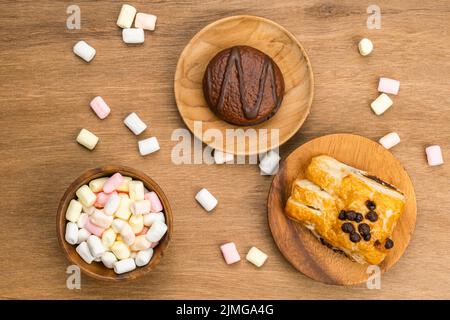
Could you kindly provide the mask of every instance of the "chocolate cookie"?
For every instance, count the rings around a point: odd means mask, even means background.
[[[230,123],[238,125],[252,125],[260,123],[272,117],[280,107],[284,92],[284,80],[280,69],[270,57],[257,49],[247,46],[235,46],[219,52],[208,64],[203,80],[203,90],[205,98],[211,110],[220,118]]]

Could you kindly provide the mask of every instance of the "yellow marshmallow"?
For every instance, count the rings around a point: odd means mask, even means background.
[[[87,185],[83,185],[83,186],[79,188],[76,192],[76,197],[77,195],[78,199],[84,206],[88,207],[93,206],[96,200],[96,196],[92,191]]]

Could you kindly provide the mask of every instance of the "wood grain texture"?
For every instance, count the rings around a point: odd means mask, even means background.
[[[327,299],[450,298],[449,255],[450,239],[448,233],[450,200],[448,186],[450,171],[448,163],[438,167],[427,167],[424,149],[429,144],[441,144],[446,162],[450,161],[450,81],[450,42],[446,41],[450,32],[450,4],[446,1],[392,0],[376,0],[382,11],[382,29],[368,31],[366,24],[368,3],[355,0],[216,1],[131,1],[140,10],[158,15],[157,30],[146,34],[146,42],[141,46],[128,47],[121,41],[121,31],[114,25],[122,3],[114,1],[75,1],[81,8],[81,30],[66,30],[66,1],[0,1],[0,169],[3,187],[0,193],[2,231],[0,235],[0,297],[5,298],[75,298],[97,299],[110,298],[166,299],[181,298],[243,298]],[[376,140],[390,131],[397,131],[403,141],[391,151],[410,174],[416,191],[418,210],[416,228],[407,251],[400,261],[382,277],[381,290],[367,290],[364,284],[352,287],[330,286],[311,280],[294,269],[279,251],[271,236],[267,221],[266,199],[272,178],[261,176],[255,165],[173,165],[170,159],[171,150],[178,142],[170,140],[173,130],[185,127],[175,104],[173,82],[177,61],[186,44],[203,27],[218,19],[237,14],[249,14],[269,18],[289,30],[307,50],[314,71],[315,94],[311,112],[301,129],[280,150],[283,159],[300,145],[314,138],[332,133],[354,133]],[[85,170],[109,163],[121,164],[141,170],[158,182],[170,200],[174,221],[174,230],[169,249],[155,270],[132,283],[105,283],[83,276],[81,290],[68,290],[66,284],[68,263],[58,244],[55,229],[55,216],[59,201],[69,184]],[[137,139],[121,122],[133,110],[150,125],[143,137],[157,136],[162,150],[144,158],[138,154]],[[379,75],[401,80],[400,94],[394,97],[394,104],[381,118],[373,114],[368,104],[378,95],[376,89]],[[235,241],[242,257],[253,245],[267,253],[269,258],[263,268],[257,269],[245,260],[231,267],[224,264],[219,247],[225,241]],[[220,201],[213,214],[207,214],[194,200],[195,192],[206,186]],[[73,55],[72,46],[82,38],[97,49],[97,55],[89,65]],[[110,116],[101,122],[90,110],[89,103],[95,95],[102,95],[113,110]],[[74,141],[82,126],[100,136],[100,142],[92,153]],[[361,57],[357,50],[357,42],[362,36],[372,39],[376,48],[370,57]]]
[[[311,278],[328,284],[343,285],[353,285],[367,281],[373,271],[368,270],[368,265],[363,265],[353,262],[345,256],[335,252],[320,243],[314,235],[299,223],[294,222],[285,215],[284,208],[292,190],[292,184],[296,178],[305,178],[304,173],[312,158],[321,155],[328,155],[344,163],[365,171],[397,187],[405,195],[406,203],[402,214],[392,235],[395,245],[379,266],[382,273],[388,271],[403,255],[408,245],[416,223],[416,198],[411,180],[399,161],[388,151],[379,144],[361,136],[350,134],[333,134],[313,139],[293,151],[285,160],[277,175],[273,179],[268,198],[268,217],[269,225],[275,241],[280,250],[295,268]]]
[[[295,134],[304,122],[310,111],[314,93],[314,80],[311,65],[304,49],[295,37],[281,26],[270,20],[259,17],[246,15],[240,15],[221,19],[207,26],[194,36],[183,51],[177,65],[174,85],[176,102],[181,116],[186,125],[196,137],[213,148],[239,155],[249,155],[263,153],[275,148],[284,143]],[[278,112],[270,119],[260,124],[244,127],[231,124],[220,119],[211,111],[206,102],[203,93],[202,81],[207,65],[216,54],[225,49],[240,45],[246,45],[258,49],[271,57],[279,67],[284,77],[285,89],[284,97]],[[243,145],[239,144],[238,139],[219,139],[208,136],[205,132],[212,129],[220,131],[222,138],[227,136],[227,130],[268,130],[268,135],[257,135],[257,146],[252,149],[250,143]],[[274,129],[278,131],[277,139],[273,141],[269,132]],[[202,130],[195,130],[195,121],[202,121]]]
[[[160,261],[164,254],[169,244],[173,231],[173,219],[172,212],[169,201],[160,186],[152,179],[142,172],[125,166],[107,165],[102,167],[91,169],[84,172],[72,182],[60,200],[56,217],[56,229],[58,241],[65,255],[69,262],[80,267],[81,271],[97,280],[110,281],[119,281],[134,280],[143,276],[154,269]],[[72,245],[65,241],[65,231],[67,221],[65,217],[67,209],[71,200],[76,198],[76,192],[81,186],[89,184],[92,180],[103,177],[109,177],[118,172],[121,174],[143,182],[146,189],[155,192],[161,201],[165,218],[165,222],[168,228],[166,233],[155,248],[151,259],[149,263],[142,267],[137,267],[134,271],[122,274],[117,274],[111,269],[106,268],[102,263],[94,263],[88,264],[80,257],[76,251],[76,245]]]

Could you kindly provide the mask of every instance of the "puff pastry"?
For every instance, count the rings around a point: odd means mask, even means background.
[[[286,204],[285,211],[288,217],[303,224],[307,228],[324,244],[333,249],[344,253],[353,260],[362,264],[366,263],[378,265],[383,261],[389,249],[393,248],[392,233],[404,207],[406,197],[395,187],[366,172],[344,164],[331,157],[323,155],[313,158],[305,173],[307,179],[296,179],[293,184],[291,194]]]

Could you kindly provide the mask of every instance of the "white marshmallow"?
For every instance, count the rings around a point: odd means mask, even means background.
[[[103,191],[103,186],[105,182],[110,178],[107,177],[101,177],[103,178],[98,178],[90,181],[89,184],[89,188],[95,193],[97,193]]]
[[[96,210],[89,218],[92,223],[100,227],[105,229],[110,227],[114,219],[114,217],[113,216],[109,216],[104,213],[103,210]]]
[[[143,230],[144,226],[143,221],[143,215],[132,215],[129,220],[128,222],[134,234],[138,234],[139,233]]]
[[[138,142],[139,151],[142,156],[144,156],[160,150],[160,146],[158,141],[156,137],[152,137],[145,139]]]
[[[88,207],[92,206],[95,202],[96,200],[96,196],[87,185],[83,185],[76,191],[76,195],[81,203],[87,207]]]
[[[260,267],[264,264],[268,257],[265,253],[255,247],[252,247],[249,251],[246,257],[247,260],[255,265],[255,266]]]
[[[94,259],[90,251],[87,243],[86,242],[82,242],[77,246],[76,251],[80,256],[86,263],[91,264]]]
[[[118,274],[121,274],[132,271],[132,270],[136,269],[136,265],[134,259],[130,258],[128,258],[114,263],[114,272]]]
[[[70,202],[66,211],[66,216],[65,214],[66,219],[72,222],[77,222],[81,214],[82,206],[80,202],[74,199],[73,198]]]
[[[135,240],[135,234],[132,229],[130,225],[127,223],[125,223],[122,228],[120,232],[120,234],[122,238],[124,243],[129,246],[133,244]]]
[[[122,30],[122,36],[123,42],[124,42],[128,44],[137,44],[144,43],[145,39],[144,30],[140,28],[127,28]]]
[[[153,255],[153,249],[151,248],[145,250],[139,251],[135,259],[135,262],[137,266],[141,267],[147,265],[150,261]]]
[[[138,251],[147,249],[151,247],[151,242],[150,242],[147,240],[145,235],[139,235],[141,236],[137,236],[136,239],[130,248],[134,251]]]
[[[124,124],[136,135],[138,135],[142,133],[147,127],[147,125],[139,118],[137,114],[133,112],[134,113],[129,114],[124,120]]]
[[[112,228],[114,232],[119,233],[121,233],[120,232],[126,223],[127,222],[121,219],[114,219],[111,225],[111,229]]]
[[[369,39],[365,38],[362,38],[358,44],[358,47],[359,51],[362,56],[366,56],[370,54],[373,50],[373,44]]]
[[[150,242],[156,242],[158,241],[164,236],[168,229],[167,225],[164,223],[159,221],[155,221],[151,226],[148,231],[146,235],[146,239]]]
[[[145,195],[145,191],[144,186],[142,181],[133,181],[129,182],[129,196],[131,200],[136,201],[144,200]]]
[[[159,221],[165,223],[165,218],[164,213],[160,212],[158,213],[151,213],[143,215],[143,221],[145,226],[151,226],[155,221]]]
[[[116,240],[117,235],[111,227],[103,232],[101,240],[102,240],[102,243],[105,248],[105,249],[109,249],[114,243]]]
[[[72,222],[69,222],[66,224],[65,239],[68,243],[73,245],[77,243],[78,241],[78,228],[77,224]]]
[[[83,205],[82,208],[84,213],[86,213],[90,216],[91,214],[95,212],[96,209],[95,206],[93,206],[87,207]]]
[[[203,188],[196,194],[195,198],[203,207],[208,212],[212,210],[217,206],[218,202],[217,200],[207,189]]]
[[[278,171],[279,163],[280,159],[281,159],[278,153],[272,150],[271,150],[262,158],[260,162],[259,167],[261,171],[261,174],[266,175],[273,175]]]
[[[87,229],[82,228],[78,230],[78,240],[77,242],[78,244],[83,242],[86,241],[91,234]]]
[[[90,62],[94,57],[96,53],[96,50],[85,42],[86,41],[80,41],[75,44],[73,48],[73,52],[87,62]]]
[[[117,259],[115,255],[111,252],[107,251],[101,256],[101,260],[102,262],[107,268],[112,269],[114,266],[115,262],[117,262]]]
[[[216,164],[222,164],[226,163],[231,162],[234,160],[234,155],[230,153],[227,153],[217,149],[215,149],[214,152],[214,159]]]
[[[84,227],[86,224],[86,222],[89,217],[87,213],[81,213],[81,215],[80,215],[78,220],[77,223],[78,228],[84,228]]]
[[[380,139],[379,142],[381,145],[387,149],[389,149],[393,147],[399,143],[401,142],[399,135],[395,132],[391,132]]]
[[[127,4],[123,4],[116,23],[119,27],[124,28],[130,28],[132,24],[136,14],[137,10],[132,6]]]
[[[382,114],[388,109],[392,106],[393,102],[389,97],[389,96],[384,93],[383,92],[380,96],[371,103],[371,107],[374,112],[376,115],[380,115]]]
[[[104,212],[106,215],[111,216],[116,212],[119,207],[121,200],[117,193],[113,193],[108,199],[106,203],[104,208]]]
[[[150,213],[151,206],[151,202],[148,200],[141,200],[133,202],[130,207],[131,212],[135,215],[139,215],[146,214]],[[145,195],[145,189],[144,191],[144,197]]]
[[[83,128],[79,133],[76,139],[77,142],[85,147],[90,150],[94,149],[99,140],[99,138],[94,134],[86,129]]]
[[[118,208],[115,213],[115,217],[125,220],[128,220],[131,214],[130,207],[131,201],[129,197],[127,195],[127,197],[120,195],[120,203]]]
[[[116,241],[110,248],[112,252],[119,260],[126,259],[130,256],[130,248],[125,244],[121,241]]]
[[[105,249],[100,238],[94,235],[90,235],[87,240],[87,244],[92,255],[95,258],[101,257],[105,251]]]

